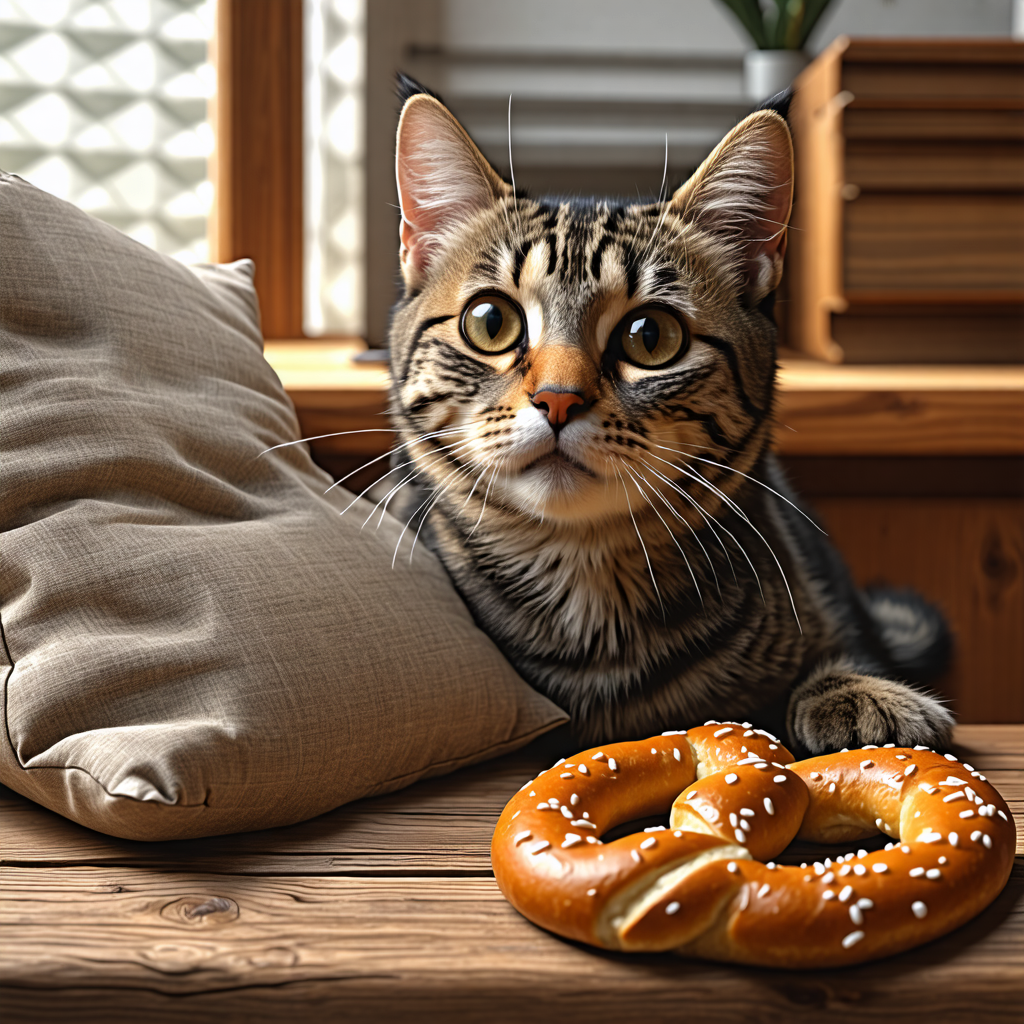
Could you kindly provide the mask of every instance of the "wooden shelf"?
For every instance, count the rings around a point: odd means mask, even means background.
[[[361,339],[343,340],[319,341],[302,340],[266,342],[264,348],[265,357],[278,375],[298,409],[316,407],[324,400],[341,411],[349,394],[356,393],[386,393],[390,379],[387,363],[355,362],[352,357],[368,348]]]
[[[833,365],[810,360],[783,359],[779,371],[776,448],[784,455],[877,456],[1024,455],[1024,366],[1008,365],[967,366]],[[264,351],[295,404],[306,436],[341,430],[378,430],[386,428],[388,372],[383,364],[352,362],[352,356],[366,347],[360,339],[349,340],[268,342]],[[387,448],[387,433],[351,435],[317,442],[325,449],[337,454],[379,453]]]
[[[780,370],[776,446],[783,455],[882,456],[1024,455],[1024,366],[973,366],[832,365],[809,360],[783,360]]]
[[[1024,291],[1024,252],[1021,247],[1024,85],[1024,44],[1009,40],[852,40],[840,36],[798,77],[790,116],[796,157],[796,191],[787,256],[787,344],[807,355],[831,361],[871,362],[877,360],[1011,362],[1020,358]]]

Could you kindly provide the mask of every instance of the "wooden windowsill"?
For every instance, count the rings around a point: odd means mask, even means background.
[[[783,359],[779,371],[776,447],[784,455],[881,456],[970,455],[1011,456],[1024,454],[1024,365],[833,365],[809,360]],[[306,434],[383,427],[389,374],[384,364],[352,362],[352,355],[366,347],[360,339],[345,340],[267,342],[264,352],[297,407]],[[334,438],[328,446],[333,452],[358,454],[385,450],[386,434]]]

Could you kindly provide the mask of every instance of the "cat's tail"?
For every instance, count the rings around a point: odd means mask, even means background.
[[[942,613],[913,590],[878,586],[866,588],[862,593],[867,610],[877,628],[878,635],[891,659],[894,670],[904,678],[918,682],[927,682],[941,675],[949,666],[953,646],[952,635]]]

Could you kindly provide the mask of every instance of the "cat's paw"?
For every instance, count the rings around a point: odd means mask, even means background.
[[[893,743],[899,746],[923,745],[940,749],[948,744],[955,718],[937,699],[906,684],[858,673],[842,661],[834,661],[820,666],[792,692],[788,706],[787,725],[791,740],[813,755],[871,744]]]

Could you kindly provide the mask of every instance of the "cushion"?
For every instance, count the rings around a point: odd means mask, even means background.
[[[525,684],[472,619],[437,559],[421,546],[391,562],[403,525],[386,514],[379,529],[359,529],[371,507],[341,491],[313,464],[305,443],[260,452],[299,437],[295,410],[263,355],[251,261],[188,270],[12,175],[0,174],[0,456],[2,460],[0,609],[4,657],[0,782],[55,811],[105,833],[141,840],[184,838],[282,825],[513,749],[565,720],[564,713]]]

